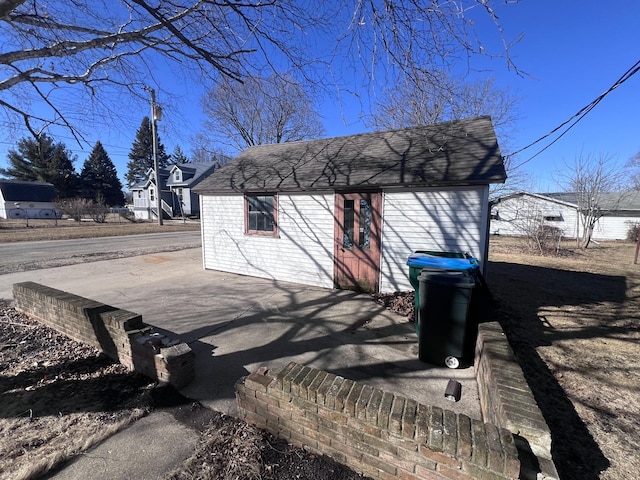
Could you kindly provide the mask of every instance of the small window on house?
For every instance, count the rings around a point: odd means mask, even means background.
[[[137,191],[137,198],[141,199],[142,197],[142,191]]]
[[[177,195],[180,201],[184,200],[183,199],[183,188],[178,188],[177,191]]]
[[[180,181],[181,177],[180,172],[181,174],[180,170],[176,170],[174,173],[174,180],[176,181]]]
[[[277,231],[277,196],[269,194],[267,195],[247,195],[245,198],[245,208],[246,214],[245,227],[246,233],[251,234],[276,235]]]
[[[151,202],[155,200],[155,196],[154,189],[150,189],[149,192]]]
[[[544,218],[545,221],[556,222],[563,221],[563,219],[561,215],[548,215],[544,216]]]

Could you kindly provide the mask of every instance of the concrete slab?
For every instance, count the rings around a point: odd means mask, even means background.
[[[137,421],[125,430],[113,436],[90,451],[86,452],[57,473],[46,477],[47,479],[64,480],[135,480],[140,479],[153,480],[166,478],[167,473],[181,466],[185,459],[191,456],[199,438],[192,429],[177,422],[170,413],[156,412]]]
[[[12,284],[23,281],[34,281],[142,314],[144,321],[189,344],[196,354],[196,378],[181,393],[223,413],[235,414],[234,384],[237,380],[263,366],[275,371],[294,361],[373,385],[384,390],[394,391],[423,403],[439,406],[478,419],[482,418],[473,368],[453,370],[424,363],[417,359],[417,339],[413,325],[373,302],[369,296],[347,291],[324,289],[221,272],[203,270],[200,248],[4,275],[0,276],[0,298],[11,298]],[[446,385],[451,378],[462,382],[462,399],[453,403],[444,397]]]

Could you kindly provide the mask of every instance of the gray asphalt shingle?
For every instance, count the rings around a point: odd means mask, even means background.
[[[506,175],[500,151],[490,117],[486,116],[419,127],[323,139],[256,146],[247,149],[200,184],[195,190],[198,194],[262,191],[303,191],[404,186],[416,186],[473,185],[505,182]]]

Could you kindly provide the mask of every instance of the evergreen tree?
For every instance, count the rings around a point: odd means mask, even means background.
[[[136,137],[128,156],[130,160],[127,164],[128,171],[125,177],[129,187],[136,183],[146,179],[146,172],[154,167],[152,132],[152,126],[149,117],[144,117],[140,126],[136,133]],[[164,146],[161,142],[156,130],[158,151],[157,152],[159,167],[163,168],[167,166],[169,162],[169,156],[166,152]]]
[[[188,158],[179,145],[176,145],[173,152],[171,156],[171,162],[175,164],[178,164],[191,163],[191,160]]]
[[[54,185],[59,198],[70,198],[78,195],[79,180],[73,164],[75,158],[62,142],[55,143],[51,137],[46,134],[42,134],[36,138],[23,138],[18,142],[16,150],[10,150],[7,157],[9,168],[0,169],[0,173],[16,180],[49,182]]]
[[[107,206],[119,206],[124,205],[125,200],[122,190],[122,184],[118,178],[115,166],[99,140],[95,145],[90,155],[84,163],[80,176],[82,188],[82,196],[87,199],[96,200],[101,197]]]

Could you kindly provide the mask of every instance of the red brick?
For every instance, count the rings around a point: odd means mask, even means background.
[[[421,445],[419,448],[420,453],[425,457],[430,459],[434,461],[439,464],[444,464],[456,468],[461,468],[461,464],[460,460],[454,457],[449,456],[439,452],[434,451],[425,446]]]
[[[307,397],[309,401],[315,402],[317,401],[316,394],[318,388],[322,383],[325,379],[329,373],[321,371],[319,373],[313,380],[309,385],[307,389]]]
[[[394,397],[392,393],[388,392],[384,392],[383,396],[381,401],[377,419],[377,425],[383,429],[387,429],[389,426],[391,411],[392,406]]]
[[[415,471],[421,480],[442,480],[443,477],[436,472],[435,469],[428,469],[420,465],[416,465]]]
[[[463,471],[459,469],[454,469],[442,464],[438,464],[437,471],[444,477],[448,479],[455,480],[474,480],[474,477],[469,475]]]

